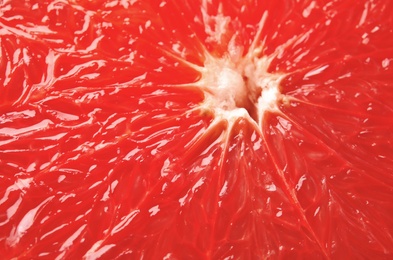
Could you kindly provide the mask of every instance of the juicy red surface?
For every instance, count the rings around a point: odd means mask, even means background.
[[[393,33],[392,2],[388,0],[360,1],[169,1],[12,1],[0,2],[0,253],[6,259],[207,259],[390,259],[393,253],[393,70]],[[244,118],[238,119],[233,126],[224,121],[216,122],[213,115],[198,108],[205,96],[195,83],[202,76],[184,60],[203,67],[206,49],[216,58],[225,56],[232,41],[247,52],[257,34],[260,20],[267,16],[257,45],[262,47],[262,55],[275,55],[268,72],[285,74],[280,90],[290,101],[278,103],[279,111],[266,113],[260,130]],[[209,34],[220,14],[229,19],[227,30],[219,42],[212,41]]]

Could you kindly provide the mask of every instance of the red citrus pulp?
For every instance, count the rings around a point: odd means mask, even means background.
[[[5,0],[0,2],[0,253],[4,259],[370,259],[391,259],[393,254],[393,18],[393,2],[389,0],[276,0],[238,0],[234,1],[212,0],[181,1],[129,0],[33,0],[27,1]]]

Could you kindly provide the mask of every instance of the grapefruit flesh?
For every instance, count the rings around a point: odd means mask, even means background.
[[[393,252],[393,54],[393,2],[388,0],[332,1],[217,1],[154,1],[123,0],[23,1],[9,0],[0,3],[0,251],[5,259],[367,259],[391,259]]]

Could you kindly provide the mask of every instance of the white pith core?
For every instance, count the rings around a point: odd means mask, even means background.
[[[285,75],[274,72],[274,73],[267,72],[271,62],[276,57],[280,56],[284,48],[292,42],[290,41],[277,47],[273,53],[268,56],[263,54],[264,39],[262,33],[268,13],[264,12],[259,22],[256,26],[254,37],[248,49],[247,53],[244,53],[244,47],[237,39],[238,35],[235,32],[227,43],[223,38],[232,32],[229,28],[232,21],[231,17],[222,15],[222,6],[219,5],[216,15],[208,14],[208,0],[203,0],[202,15],[203,19],[202,23],[205,25],[206,41],[214,43],[223,48],[225,43],[227,48],[226,55],[221,58],[214,57],[206,49],[204,66],[200,67],[190,63],[186,62],[201,73],[201,77],[198,82],[191,84],[203,90],[205,98],[203,102],[199,107],[203,110],[213,111],[214,115],[216,121],[226,120],[231,125],[241,117],[261,127],[263,119],[267,112],[279,112],[279,104],[287,103],[288,99],[285,95],[280,93],[280,84]]]
[[[281,75],[272,74],[267,71],[270,62],[267,57],[258,57],[258,52],[254,51],[253,53],[245,55],[244,58],[236,59],[232,54],[225,58],[215,58],[210,56],[205,60],[204,68],[201,72],[202,76],[198,83],[205,93],[205,99],[202,106],[208,109],[214,110],[215,116],[220,118],[224,118],[229,121],[233,121],[240,117],[244,117],[254,121],[260,126],[264,115],[268,111],[273,111],[278,110],[278,102],[281,97],[279,86],[281,79]]]

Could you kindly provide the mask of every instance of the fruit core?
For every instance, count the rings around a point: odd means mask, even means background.
[[[204,105],[214,110],[216,115],[228,118],[246,117],[260,125],[262,121],[263,116],[266,111],[273,111],[277,109],[278,101],[282,98],[279,89],[279,84],[281,79],[281,75],[272,74],[267,71],[270,59],[266,57],[258,57],[258,55],[248,55],[237,61],[229,55],[223,58],[215,58],[211,57],[207,58],[202,71],[202,77],[199,83],[205,94],[205,98]]]

